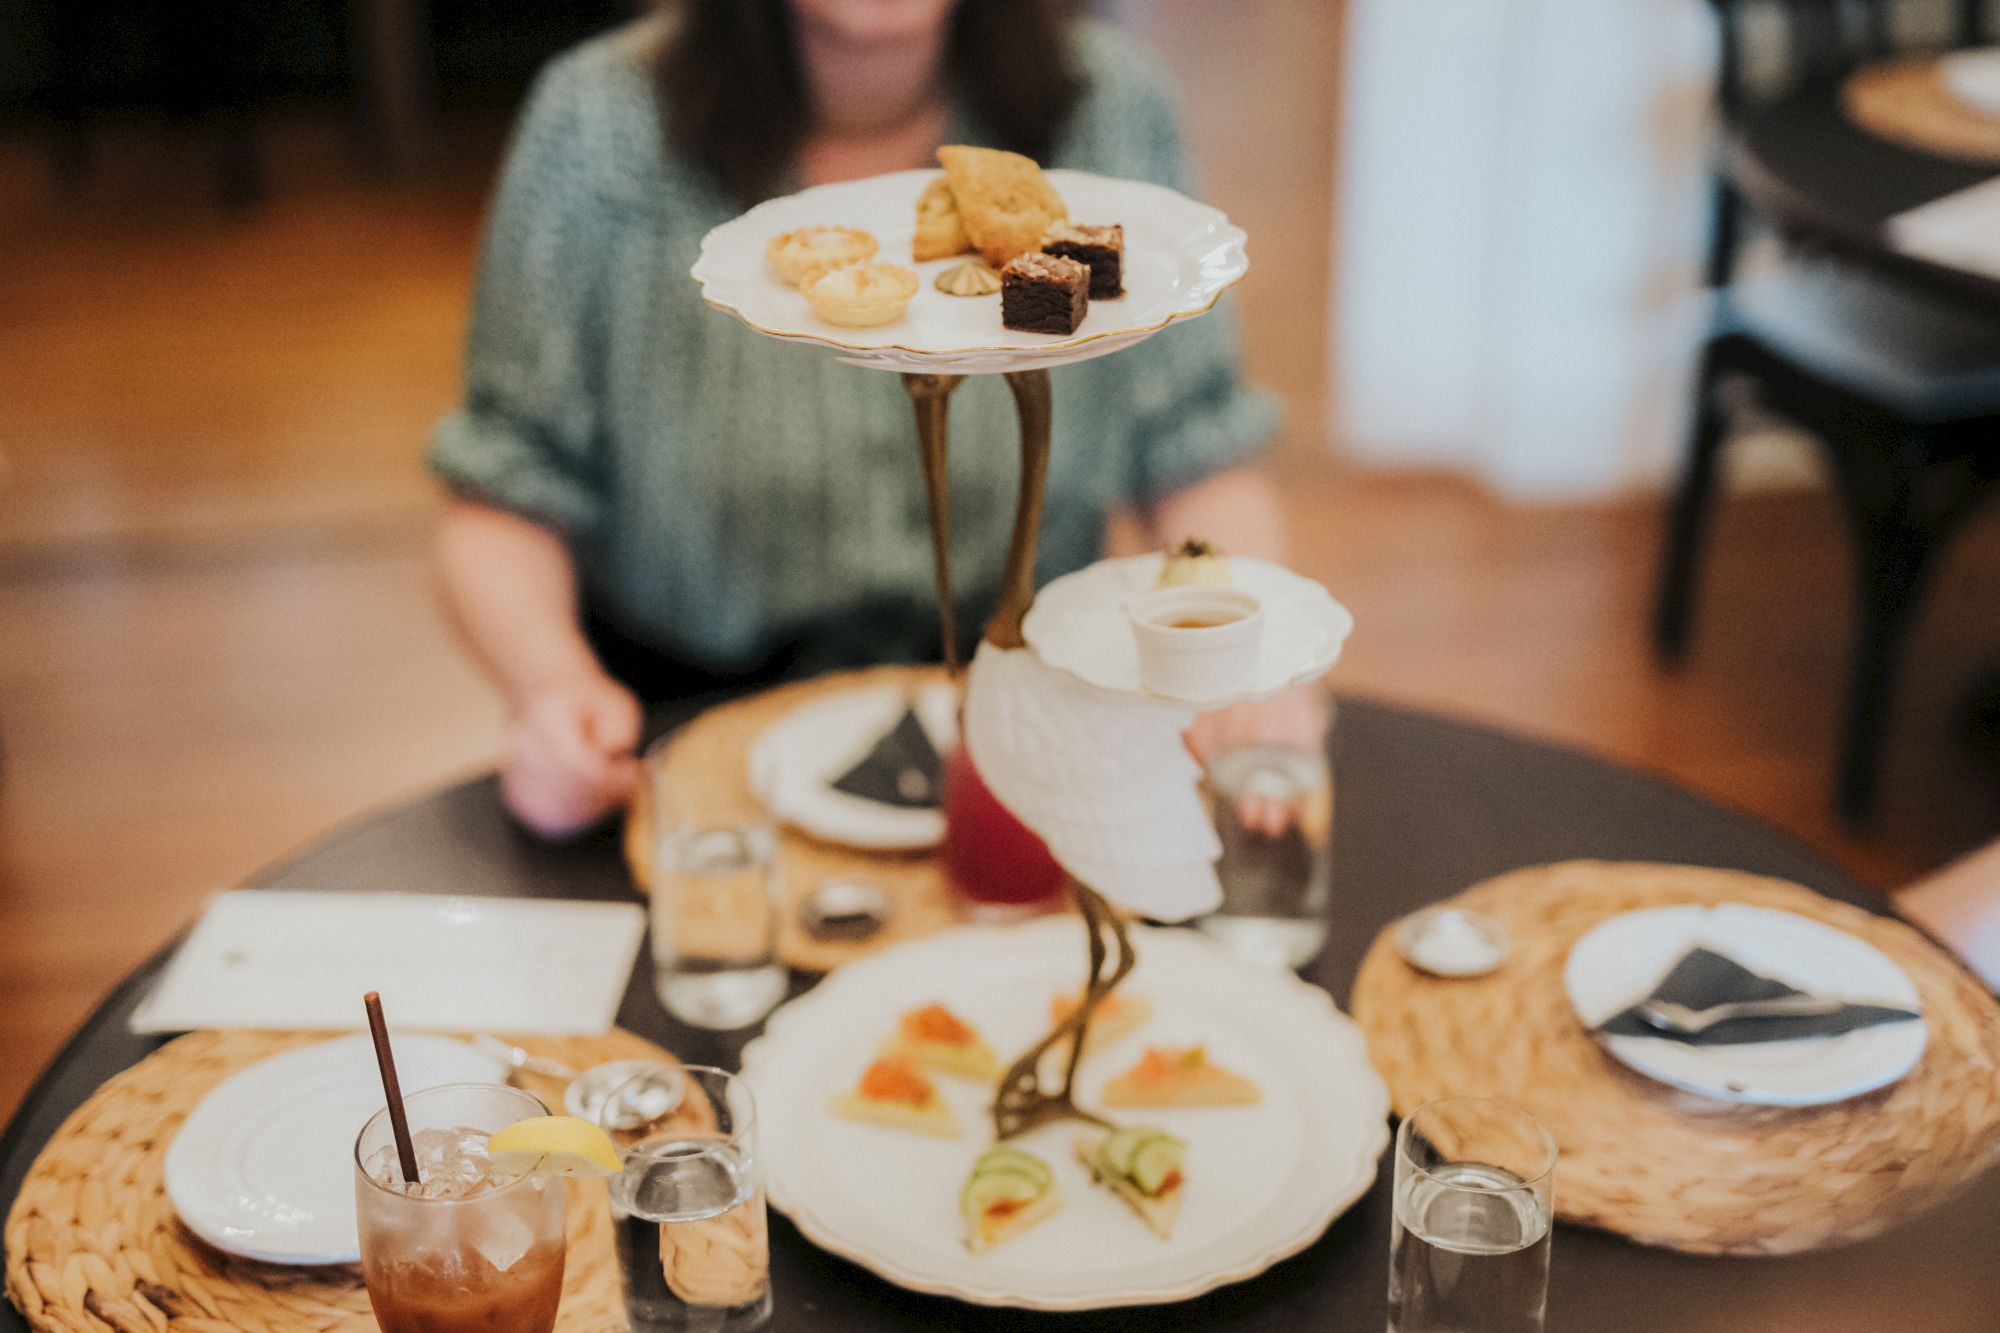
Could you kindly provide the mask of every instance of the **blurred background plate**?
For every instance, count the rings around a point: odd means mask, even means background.
[[[1047,172],[1076,223],[1125,227],[1124,297],[1093,302],[1077,333],[1064,338],[1003,328],[998,295],[970,298],[947,296],[932,285],[937,273],[961,262],[965,255],[916,265],[910,258],[917,196],[939,171],[916,170],[821,186],[765,202],[707,234],[692,273],[707,301],[770,336],[796,339],[837,353],[856,366],[917,373],[994,373],[1074,363],[1130,346],[1170,323],[1203,313],[1249,269],[1244,234],[1220,211],[1161,186],[1067,170]],[[814,225],[850,225],[873,232],[881,246],[877,259],[912,268],[920,275],[919,289],[903,317],[886,325],[860,329],[833,326],[814,315],[802,295],[771,272],[763,257],[768,241],[787,230]]]
[[[777,1012],[743,1058],[760,1106],[769,1198],[815,1243],[905,1287],[989,1305],[1070,1311],[1176,1301],[1252,1276],[1305,1247],[1370,1187],[1387,1140],[1388,1090],[1368,1063],[1361,1034],[1324,991],[1286,973],[1243,963],[1192,931],[1133,929],[1139,961],[1124,990],[1151,998],[1157,1012],[1141,1029],[1087,1056],[1078,1080],[1079,1101],[1095,1106],[1102,1083],[1134,1062],[1147,1045],[1205,1043],[1216,1061],[1255,1079],[1264,1097],[1254,1106],[1120,1112],[1126,1122],[1158,1124],[1189,1142],[1187,1193],[1172,1240],[1159,1239],[1076,1163],[1071,1144],[1087,1127],[1075,1121],[1045,1126],[1010,1141],[1051,1165],[1064,1202],[1057,1214],[991,1252],[976,1257],[965,1248],[957,1198],[973,1161],[991,1142],[991,1086],[944,1076],[937,1081],[966,1130],[959,1140],[932,1139],[832,1117],[825,1103],[852,1085],[904,1010],[944,1002],[1009,1059],[1044,1035],[1051,998],[1081,984],[1085,944],[1078,919],[1055,916],[1017,927],[965,927],[853,962]]]
[[[1873,945],[1828,925],[1789,912],[1737,904],[1709,907],[1697,904],[1630,912],[1601,923],[1575,943],[1565,966],[1565,986],[1578,1016],[1589,1029],[1650,995],[1662,977],[1689,950],[1698,944],[1798,990],[1853,1002],[1871,1002],[1922,1011],[1919,995],[1906,973]],[[1842,1101],[1893,1083],[1914,1068],[1927,1045],[1927,1024],[1920,1019],[1860,1029],[1835,1036],[1749,1044],[1695,1045],[1665,1038],[1610,1036],[1602,1044],[1624,1065],[1668,1085],[1721,1101],[1753,1105],[1808,1106]]]
[[[2000,47],[1987,47],[1948,54],[1939,60],[1939,72],[1947,91],[1961,103],[1985,115],[2000,117]]]
[[[883,685],[845,691],[799,706],[761,733],[749,749],[748,764],[752,788],[774,818],[814,837],[842,846],[881,851],[923,850],[938,845],[945,831],[941,808],[901,807],[860,797],[835,788],[832,783],[859,763],[908,708],[913,708],[941,758],[956,743],[958,690],[948,683],[919,686]]]

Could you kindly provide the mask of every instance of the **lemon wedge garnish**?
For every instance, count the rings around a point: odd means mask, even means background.
[[[623,1165],[614,1143],[602,1128],[586,1120],[570,1116],[549,1116],[522,1120],[490,1136],[487,1147],[490,1159],[499,1171],[518,1174],[536,1171],[543,1174],[572,1178],[604,1177],[620,1172]]]

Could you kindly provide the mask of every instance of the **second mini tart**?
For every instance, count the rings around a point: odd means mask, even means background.
[[[849,327],[871,327],[889,323],[901,317],[919,287],[916,272],[897,265],[875,262],[846,265],[817,272],[804,281],[800,290],[817,316],[829,323]]]

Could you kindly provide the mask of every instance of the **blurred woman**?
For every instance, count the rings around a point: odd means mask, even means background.
[[[642,702],[745,686],[842,666],[935,656],[937,631],[926,508],[909,401],[897,376],[859,370],[762,336],[705,306],[688,274],[704,233],[759,200],[811,185],[930,165],[940,143],[963,142],[1022,151],[1044,163],[1188,188],[1187,168],[1166,80],[1116,33],[1040,0],[693,0],[579,47],[546,68],[528,100],[489,217],[466,356],[466,405],[439,424],[429,458],[453,494],[439,538],[444,599],[466,642],[506,697],[510,722],[502,786],[516,816],[546,836],[573,833],[622,804],[636,779]],[[1038,574],[1046,580],[1103,555],[1109,516],[1129,511],[1149,544],[1199,534],[1237,553],[1284,558],[1282,522],[1271,485],[1252,464],[1276,425],[1271,402],[1239,385],[1235,329],[1226,309],[1053,377],[1056,431]],[[1016,418],[1003,384],[974,376],[954,396],[951,480],[958,623],[975,635],[995,600],[1016,493]],[[1300,695],[1209,721],[1213,734],[1311,736],[1317,696]]]

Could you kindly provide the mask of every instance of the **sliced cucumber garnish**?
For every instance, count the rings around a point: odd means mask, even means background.
[[[1022,1150],[1004,1147],[989,1150],[975,1162],[972,1173],[974,1177],[992,1170],[1003,1170],[1015,1172],[1031,1178],[1045,1186],[1053,1182],[1053,1173],[1050,1167],[1039,1158]]]
[[[976,1218],[982,1215],[994,1204],[1003,1200],[1030,1202],[1041,1197],[1047,1190],[1027,1177],[1010,1172],[986,1172],[972,1177],[962,1189],[960,1202],[963,1214],[969,1218]]]
[[[1186,1146],[1184,1142],[1164,1134],[1158,1134],[1139,1145],[1133,1156],[1129,1177],[1147,1195],[1156,1195],[1169,1177],[1181,1168],[1184,1161]]]
[[[1134,1154],[1141,1145],[1152,1138],[1164,1137],[1162,1131],[1148,1127],[1123,1127],[1112,1131],[1103,1142],[1099,1151],[1100,1160],[1111,1172],[1123,1176],[1130,1176]]]

